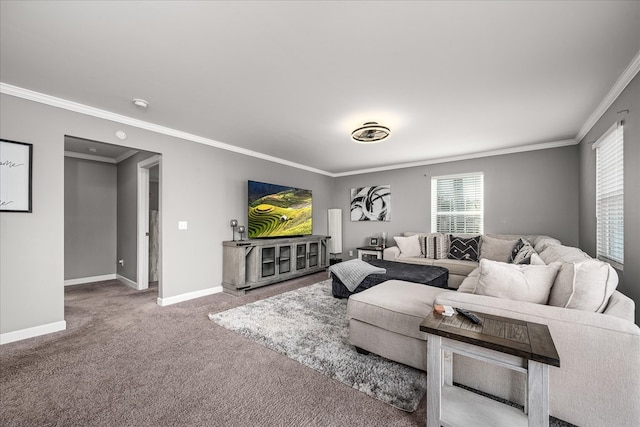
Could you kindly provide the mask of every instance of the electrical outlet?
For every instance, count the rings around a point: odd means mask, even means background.
[[[123,267],[124,267],[124,260],[122,259],[121,258],[118,262],[119,265]]]
[[[349,250],[349,256],[352,257],[353,255],[353,250]]]

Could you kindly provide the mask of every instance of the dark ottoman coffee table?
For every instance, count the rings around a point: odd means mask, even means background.
[[[332,292],[334,297],[339,298],[347,298],[351,295],[362,291],[388,280],[394,279],[423,284],[447,289],[448,276],[449,274],[448,269],[441,267],[412,264],[376,259],[367,261],[370,265],[387,269],[385,274],[370,274],[363,280],[353,292],[349,291],[341,281],[333,273]]]

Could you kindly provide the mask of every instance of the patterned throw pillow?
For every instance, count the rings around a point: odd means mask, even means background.
[[[426,258],[433,259],[445,259],[448,257],[449,247],[449,238],[448,234],[438,233],[431,233],[425,236],[425,254]]]
[[[509,261],[510,263],[524,265],[531,264],[531,256],[537,253],[529,241],[521,238],[517,242],[512,251]]]
[[[479,236],[468,238],[457,237],[453,235],[449,235],[450,241],[448,258],[451,259],[474,261],[478,261],[479,257],[480,242],[481,236]]]

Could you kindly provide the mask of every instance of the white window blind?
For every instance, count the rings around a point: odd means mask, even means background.
[[[596,208],[597,230],[597,257],[605,261],[612,262],[620,269],[624,263],[624,188],[623,149],[624,145],[623,134],[623,125],[617,123],[596,141],[592,148],[596,150]]]
[[[432,177],[431,182],[431,231],[447,233],[483,233],[483,172],[458,175]]]

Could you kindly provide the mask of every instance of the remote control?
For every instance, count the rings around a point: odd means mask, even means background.
[[[482,320],[474,314],[466,310],[460,308],[456,308],[456,311],[463,316],[469,319],[472,323],[482,325]]]

